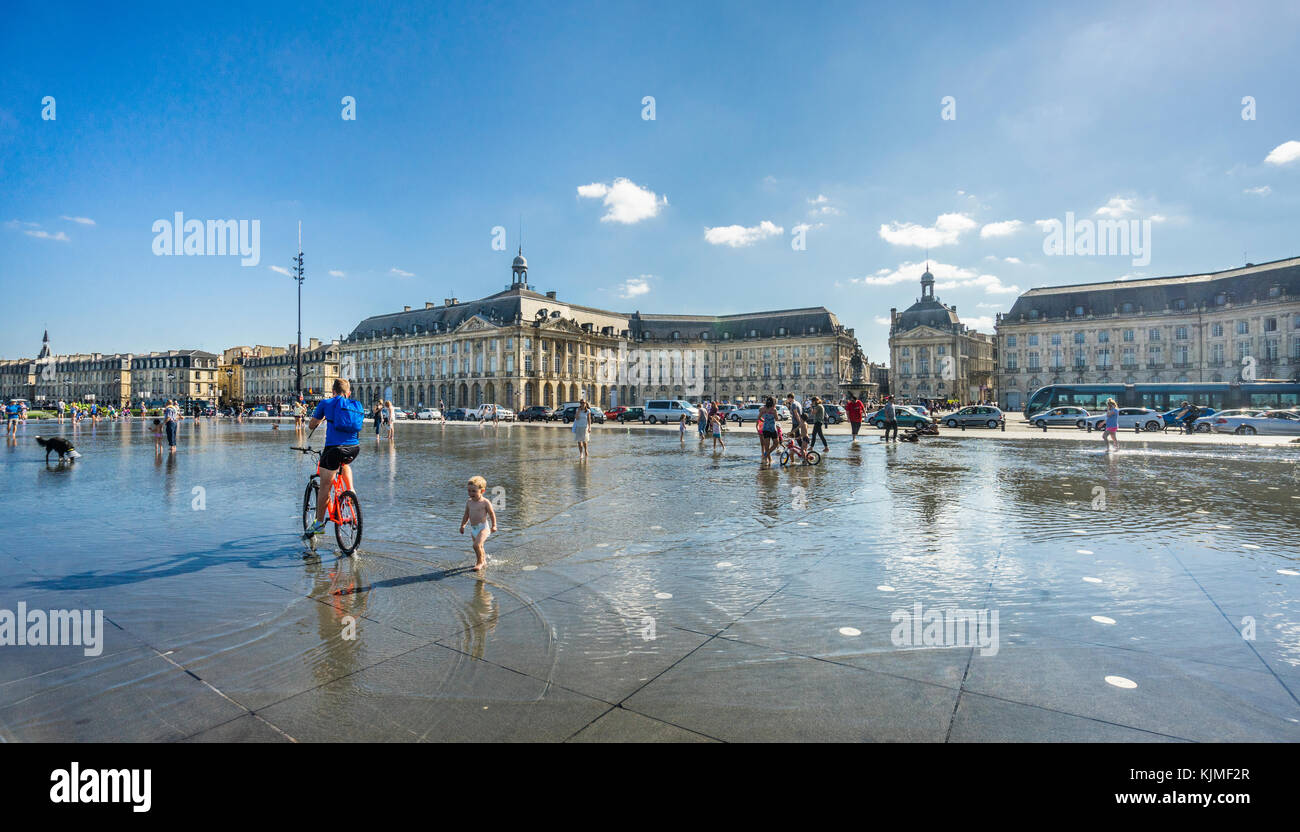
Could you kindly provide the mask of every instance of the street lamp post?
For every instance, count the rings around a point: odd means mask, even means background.
[[[302,284],[305,279],[303,261],[303,255],[301,241],[301,223],[299,223],[299,244],[297,256],[290,261],[294,264],[291,279],[296,280],[298,292],[298,318],[296,364],[296,375],[295,392],[300,396],[302,392],[301,322],[301,310]]]

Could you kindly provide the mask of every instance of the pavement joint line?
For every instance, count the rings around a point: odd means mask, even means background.
[[[1179,555],[1166,544],[1161,544],[1180,565],[1186,573],[1216,609],[1244,644],[1255,656],[1297,705],[1300,705],[1300,697],[1286,684],[1267,660],[1260,654],[1251,641],[1240,637],[1241,633],[1217,601],[1185,565]]]
[[[205,686],[223,699],[241,709],[247,714],[261,721],[290,741],[296,744],[297,740],[273,724],[262,718],[252,710],[195,673],[190,669],[175,661],[169,656],[151,645],[148,646],[156,655],[174,667],[182,671]]]
[[[944,741],[946,743],[950,742],[951,735],[960,703],[965,690],[965,685],[974,656],[976,646],[972,645],[968,654],[965,668],[958,686],[958,692],[949,721]],[[990,573],[983,597],[984,608],[986,611],[992,594],[997,571],[1003,552],[1003,546],[999,546],[997,555],[990,566]]]

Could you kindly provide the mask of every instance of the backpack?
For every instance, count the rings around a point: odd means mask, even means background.
[[[340,395],[336,400],[333,422],[335,429],[347,433],[359,433],[364,426],[365,416],[362,406],[358,402]]]

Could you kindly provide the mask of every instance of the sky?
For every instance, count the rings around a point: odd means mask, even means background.
[[[533,285],[573,303],[629,312],[723,314],[825,305],[853,330],[871,361],[887,361],[888,311],[914,303],[928,255],[939,295],[969,325],[991,333],[995,317],[1031,287],[1202,272],[1300,256],[1300,4],[786,3],[226,3],[200,5],[9,2],[0,43],[0,358],[34,357],[47,328],[55,352],[116,352],[292,343],[296,336],[296,286],[287,273],[303,225],[303,337],[339,338],[367,316],[501,291],[521,237]],[[179,213],[190,219],[258,222],[258,257],[162,253],[157,225]],[[1082,219],[1136,221],[1146,252],[1047,254],[1052,225]]]

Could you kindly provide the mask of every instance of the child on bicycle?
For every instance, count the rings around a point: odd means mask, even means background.
[[[486,480],[481,476],[474,476],[467,483],[468,498],[458,533],[464,533],[467,523],[470,528],[473,550],[476,556],[474,571],[481,572],[486,564],[485,542],[489,534],[497,531],[497,519],[491,501],[485,498]]]

